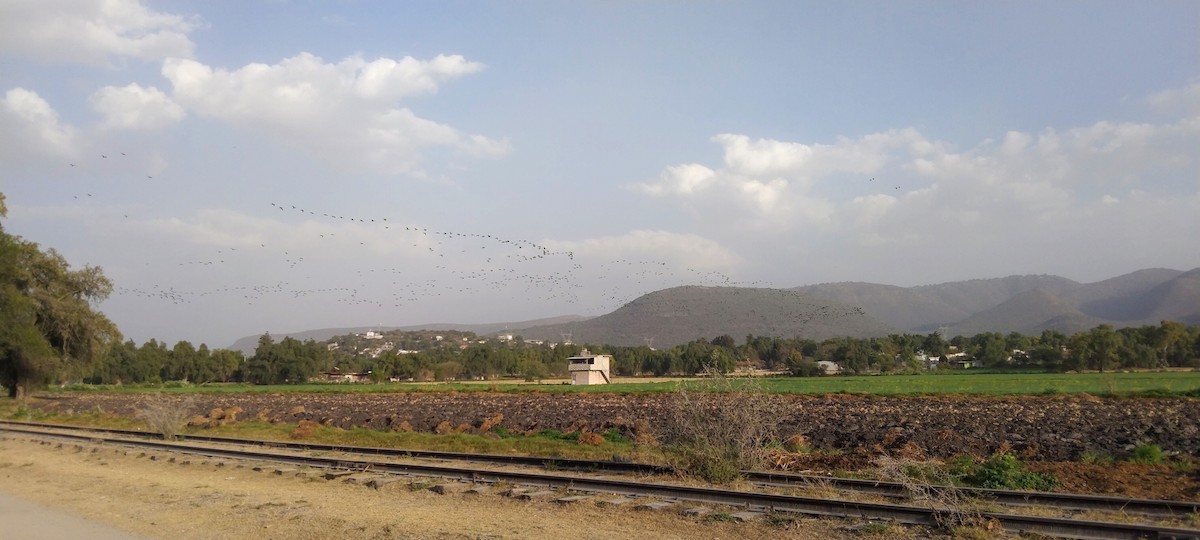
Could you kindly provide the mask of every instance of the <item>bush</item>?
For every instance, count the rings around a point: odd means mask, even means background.
[[[1113,460],[1112,456],[1108,454],[1089,450],[1090,451],[1084,451],[1080,456],[1080,461],[1085,464],[1102,465],[1108,465],[1112,464]]]
[[[695,476],[713,483],[727,483],[741,478],[741,469],[762,468],[768,461],[769,451],[768,445],[777,439],[778,411],[776,398],[765,393],[758,382],[752,379],[735,382],[712,368],[705,371],[709,380],[698,391],[694,385],[679,384],[668,411],[669,424],[666,449],[676,469],[682,474]]]
[[[961,477],[965,483],[983,488],[1046,491],[1053,489],[1057,484],[1057,479],[1051,475],[1035,473],[1024,470],[1024,465],[1014,455],[1007,453],[999,453],[993,455],[984,462],[976,465],[966,474]]]
[[[619,428],[613,427],[603,433],[603,438],[609,442],[617,444],[626,444],[631,442],[629,438],[623,435]]]
[[[1154,465],[1161,464],[1164,459],[1164,454],[1162,448],[1155,444],[1138,444],[1135,448],[1132,454],[1128,459],[1130,463],[1146,465]]]
[[[173,400],[157,395],[136,412],[136,417],[146,422],[148,430],[161,434],[165,440],[173,440],[188,419],[194,400],[190,397],[180,400]]]

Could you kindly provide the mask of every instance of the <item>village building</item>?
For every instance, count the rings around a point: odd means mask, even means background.
[[[576,385],[605,384],[611,383],[610,368],[612,361],[612,355],[599,355],[591,354],[585,349],[577,356],[573,356],[568,359],[569,363],[568,367],[571,377],[571,384]]]

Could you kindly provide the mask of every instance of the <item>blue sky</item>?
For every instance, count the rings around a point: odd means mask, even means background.
[[[115,283],[116,292],[100,306],[129,338],[227,345],[240,336],[342,326],[513,321],[566,314],[601,315],[646,292],[679,285],[796,286],[829,281],[867,281],[905,286],[1019,274],[1055,274],[1088,283],[1146,267],[1200,267],[1200,11],[1193,2],[426,2],[185,2],[6,0],[0,2],[0,189],[8,198],[7,230],[60,251],[75,265],[98,264]]]

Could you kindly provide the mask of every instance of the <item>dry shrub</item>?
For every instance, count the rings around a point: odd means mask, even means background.
[[[798,453],[806,451],[809,449],[808,439],[803,434],[795,434],[784,440],[783,444],[784,448],[790,452]]]
[[[181,399],[164,398],[160,395],[156,395],[141,408],[136,411],[136,417],[142,420],[146,423],[149,430],[161,434],[165,440],[173,440],[189,418],[189,411],[194,405],[194,400],[191,396]]]
[[[585,429],[589,426],[589,421],[580,419],[575,421],[567,428],[561,431],[565,435],[569,435]]]
[[[448,421],[443,421],[436,426],[434,430],[436,434],[446,434],[450,433],[454,430],[451,425]]]
[[[489,431],[496,426],[502,423],[504,416],[501,412],[495,415],[487,418],[479,425],[478,431],[482,433]]]
[[[290,435],[292,439],[305,439],[312,436],[316,428],[320,426],[320,424],[314,421],[308,420],[301,420]]]
[[[768,444],[777,439],[779,403],[777,399],[763,391],[760,382],[752,379],[735,382],[717,371],[709,369],[705,371],[708,379],[703,388],[681,383],[673,397],[668,412],[672,437],[668,448],[677,470],[713,482],[724,483],[739,479],[743,469],[761,468],[770,462]]]
[[[644,419],[639,419],[634,422],[633,429],[633,439],[635,444],[644,445],[657,445],[658,441],[652,432],[648,421]]]
[[[901,484],[914,502],[924,503],[931,509],[936,511],[935,518],[940,526],[947,530],[953,530],[964,527],[990,526],[974,508],[973,501],[961,490],[953,485],[953,479],[941,462],[928,460],[925,461],[902,457],[898,458],[884,455],[874,460],[879,475],[884,480]]]
[[[225,409],[222,419],[222,425],[233,423],[237,421],[237,415],[244,412],[244,410],[237,406],[233,406]]]
[[[892,453],[898,457],[917,460],[925,458],[925,452],[920,446],[910,441],[906,443]]]
[[[597,446],[605,442],[604,437],[585,429],[580,431],[579,438],[579,443],[586,445]]]
[[[270,415],[272,410],[268,408],[259,411],[256,415],[256,420],[263,422],[272,422]]]
[[[289,410],[289,414],[293,416],[297,416],[301,414],[304,414],[306,410],[304,406],[296,406]]]
[[[403,420],[399,423],[393,425],[393,429],[397,431],[409,432],[413,432],[414,430],[413,426],[409,422],[408,420]]]
[[[471,431],[471,425],[467,423],[461,423],[451,431],[454,433],[465,433]]]

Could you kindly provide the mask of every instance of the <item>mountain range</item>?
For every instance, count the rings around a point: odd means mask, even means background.
[[[1095,283],[1081,283],[1054,275],[1024,275],[908,287],[859,282],[828,283],[785,289],[683,286],[648,293],[608,314],[590,318],[575,316],[488,325],[416,325],[400,329],[459,329],[485,334],[503,331],[531,339],[559,341],[566,337],[577,343],[604,343],[612,345],[670,347],[702,337],[710,339],[726,333],[740,340],[748,334],[821,340],[836,336],[871,337],[897,333],[927,333],[938,331],[948,336],[994,332],[1036,335],[1049,328],[1069,335],[1106,323],[1117,327],[1155,325],[1164,319],[1200,325],[1200,267],[1189,271],[1156,268],[1140,270]],[[321,340],[337,335],[368,330],[347,328],[278,335]],[[258,338],[254,336],[241,339],[231,348],[252,352]]]

